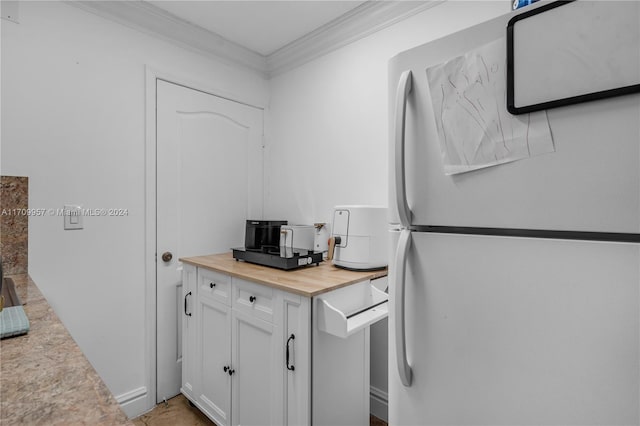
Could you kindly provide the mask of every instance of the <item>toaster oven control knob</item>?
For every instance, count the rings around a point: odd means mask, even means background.
[[[166,252],[162,254],[162,260],[165,262],[170,262],[172,259],[172,253],[170,252]]]

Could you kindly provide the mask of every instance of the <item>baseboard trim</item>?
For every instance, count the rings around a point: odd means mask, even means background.
[[[144,413],[149,410],[147,398],[147,387],[141,387],[116,396],[115,397],[116,400],[129,419],[134,418]]]
[[[373,386],[370,386],[370,413],[376,417],[388,423],[388,393],[377,388]]]

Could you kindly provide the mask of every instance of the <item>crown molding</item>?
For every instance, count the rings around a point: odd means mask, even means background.
[[[405,19],[444,2],[446,0],[412,1],[378,1],[370,0],[325,25],[281,48],[267,56],[267,72],[270,77],[285,72],[337,49],[359,40]]]
[[[92,1],[77,0],[64,2],[66,3],[129,27],[174,43],[188,49],[225,62],[246,67],[266,76],[266,58],[259,54],[221,36],[173,15],[149,3],[138,0],[116,1],[107,0],[103,1]]]
[[[139,0],[114,1],[108,0],[71,0],[66,3],[129,27],[174,43],[180,46],[212,58],[248,68],[261,74],[267,78],[285,72],[346,45],[365,37],[441,3],[446,0],[406,1],[369,0],[343,15],[267,56],[259,54],[221,36],[173,15],[149,3]]]

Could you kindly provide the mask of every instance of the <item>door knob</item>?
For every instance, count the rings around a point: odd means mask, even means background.
[[[162,259],[164,262],[168,262],[172,260],[172,253],[170,252],[166,252],[162,254]]]

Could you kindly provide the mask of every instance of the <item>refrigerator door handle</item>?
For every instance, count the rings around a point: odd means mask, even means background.
[[[406,191],[405,156],[405,138],[406,116],[407,101],[412,90],[412,73],[410,69],[402,73],[398,85],[396,95],[395,118],[394,157],[394,173],[391,174],[394,180],[396,204],[400,222],[403,227],[409,227],[411,224],[411,212],[407,202]]]
[[[411,231],[404,229],[401,232],[395,259],[395,294],[395,342],[397,367],[400,378],[405,387],[410,387],[412,380],[412,370],[408,362],[406,348],[405,308],[405,292],[406,264],[407,256],[411,243]]]

